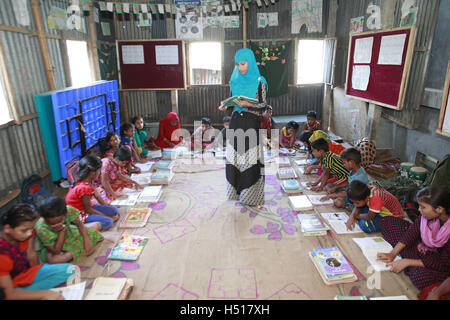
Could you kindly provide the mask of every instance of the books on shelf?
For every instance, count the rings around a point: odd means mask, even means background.
[[[130,208],[129,210],[128,208],[126,215],[122,220],[119,225],[119,228],[139,228],[145,226],[151,214],[152,209],[150,208]]]
[[[386,266],[386,263],[377,260],[377,253],[390,253],[393,249],[391,245],[381,237],[366,237],[362,238],[354,238],[352,239],[361,249],[364,255],[376,272],[377,271],[387,271],[391,269],[391,266]],[[399,260],[401,259],[398,255],[394,260]]]
[[[330,212],[328,213],[320,213],[325,220],[331,227],[335,232],[337,234],[344,234],[363,233],[358,224],[355,224],[353,230],[347,230],[346,223],[347,222],[349,218],[347,214],[343,212]]]
[[[137,201],[138,203],[141,202],[147,202],[154,203],[158,202],[162,194],[162,187],[163,186],[160,185],[156,186],[148,186],[143,189],[139,198]]]
[[[301,195],[297,196],[288,196],[289,202],[294,211],[303,211],[310,210],[314,209],[312,204],[306,195]]]
[[[142,173],[146,172],[151,171],[153,166],[155,162],[153,161],[148,161],[150,162],[142,163],[136,163],[135,166],[139,168],[140,168]]]
[[[172,169],[174,167],[175,163],[174,161],[170,160],[161,160],[157,162],[156,162],[154,166],[155,169]]]
[[[155,173],[153,174],[152,179],[152,184],[169,184],[172,179],[174,175],[174,173],[169,169],[157,169]]]
[[[318,271],[323,281],[328,285],[343,283],[353,282],[358,280],[351,266],[341,252],[338,247],[332,247],[328,248],[322,248],[314,249],[309,255],[314,265]]]
[[[122,278],[99,277],[94,280],[93,285],[86,297],[85,300],[125,300],[133,287],[134,283],[132,279]]]
[[[304,235],[307,236],[322,236],[327,234],[327,232],[330,228],[326,225],[323,223],[318,214],[299,214],[297,216],[301,225],[301,229]]]
[[[136,192],[132,193],[124,194],[128,197],[124,198],[116,199],[110,203],[112,204],[110,205],[117,206],[134,206],[136,203],[140,195],[140,192]]]
[[[279,179],[290,179],[297,178],[294,168],[290,167],[281,167],[283,168],[278,168],[278,171],[277,171]]]
[[[151,183],[152,172],[146,172],[144,173],[136,174],[132,174],[131,177],[131,179],[142,185],[147,185]]]
[[[259,103],[258,99],[250,98],[243,96],[233,96],[221,101],[220,106],[227,106],[225,107],[232,106],[237,106],[235,102],[233,102],[233,100],[244,101],[246,101],[257,107],[258,103]]]
[[[64,298],[66,300],[83,300],[83,294],[84,296],[86,282],[81,282],[76,284],[65,286],[67,287],[61,287],[50,289],[52,291],[60,293]]]
[[[321,198],[325,196],[326,195],[308,195],[308,197],[313,205],[316,206],[329,205],[333,205],[334,203],[332,199],[324,200],[326,201],[321,201]]]
[[[285,157],[278,157],[278,166],[281,167],[290,167],[291,165],[289,158]]]
[[[284,191],[289,194],[296,194],[301,193],[303,192],[303,188],[300,185],[297,179],[288,179],[286,180],[282,180],[281,182],[281,186]]]
[[[128,234],[124,234],[121,238],[117,244],[111,251],[108,257],[108,259],[120,260],[133,261],[137,260],[147,242],[148,242],[148,238],[135,235]]]

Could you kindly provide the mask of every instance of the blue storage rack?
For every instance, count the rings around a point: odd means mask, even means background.
[[[120,134],[119,102],[117,81],[102,81],[96,82],[88,86],[75,88],[68,88],[65,90],[51,92],[51,97],[56,135],[56,139],[59,156],[60,170],[60,174],[63,178],[67,178],[65,167],[74,159],[79,159],[85,155],[87,149],[97,144],[98,140],[106,135],[108,131],[114,131]]]

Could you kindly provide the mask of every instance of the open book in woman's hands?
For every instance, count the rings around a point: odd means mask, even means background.
[[[260,102],[256,99],[249,98],[244,96],[233,96],[221,101],[220,107],[226,106],[224,107],[232,106],[234,107],[238,105],[234,102],[235,100],[240,101],[246,101],[250,103],[255,105],[259,103]]]

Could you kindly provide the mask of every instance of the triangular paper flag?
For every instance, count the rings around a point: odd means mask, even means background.
[[[264,0],[266,6],[270,5],[269,4],[268,0]]]
[[[230,11],[229,5],[225,5],[224,8],[226,13],[229,13]]]
[[[185,5],[181,4],[180,7],[182,13],[186,13],[186,9]]]
[[[237,11],[236,2],[235,4],[234,0],[231,0],[231,9],[234,13],[235,12]]]
[[[129,13],[130,11],[129,12],[130,6],[129,8],[129,3],[123,3],[123,12],[125,13]]]
[[[157,9],[155,4],[149,4],[151,12],[153,13],[151,14],[155,14],[157,13]]]
[[[195,6],[194,11],[195,9],[196,14],[199,14],[201,9],[201,7],[199,6]]]
[[[115,3],[115,7],[116,11],[118,14],[122,14],[123,12],[123,8],[121,3]]]
[[[133,3],[132,8],[134,14],[139,14],[140,12],[140,5],[138,4],[134,4]]]
[[[217,6],[217,13],[220,13],[223,9],[223,7],[221,6]]]
[[[102,11],[106,11],[107,7],[106,2],[102,1],[99,2],[100,10]]]
[[[262,5],[261,0],[256,0],[258,7],[261,7]]]
[[[202,10],[205,15],[207,15],[207,7],[206,6],[202,6]]]
[[[271,3],[274,4],[275,4],[275,0],[271,0]]]
[[[171,5],[169,4],[165,4],[165,11],[168,13],[172,12],[171,11]]]
[[[81,4],[83,12],[84,11],[89,11],[90,9],[89,4],[89,0],[81,0]]]
[[[164,5],[162,4],[158,4],[158,10],[160,14],[164,14]]]
[[[141,7],[142,13],[147,13],[148,11],[148,9],[147,4],[141,4]]]
[[[112,12],[114,11],[114,3],[112,2],[107,2],[107,11]]]
[[[172,5],[171,12],[174,16],[175,15],[177,14],[177,9],[178,9],[176,5]]]

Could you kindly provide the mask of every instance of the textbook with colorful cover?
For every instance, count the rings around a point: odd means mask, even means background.
[[[349,218],[347,214],[343,212],[330,212],[328,213],[320,213],[322,216],[335,232],[337,234],[346,234],[359,233],[363,233],[358,224],[355,224],[354,228],[352,230],[348,230],[346,224]]]
[[[148,237],[144,237],[128,234],[124,234],[121,238],[117,245],[113,248],[108,257],[108,259],[120,260],[133,261],[137,260],[147,242],[148,242]]]
[[[154,203],[158,202],[161,196],[162,192],[162,187],[163,186],[160,185],[156,186],[148,186],[143,189],[139,198],[137,201],[138,203],[143,202],[147,202]]]
[[[245,101],[246,101],[257,107],[257,106],[259,102],[257,99],[245,97],[246,96],[233,96],[221,101],[220,106],[224,106],[228,107],[230,106],[234,107],[238,105],[232,100]]]
[[[301,229],[304,235],[307,236],[322,236],[327,234],[327,232],[330,228],[326,225],[323,223],[318,214],[299,214],[297,216],[301,225]]]
[[[373,267],[375,271],[387,271],[391,269],[391,266],[386,266],[386,263],[381,261],[377,260],[377,253],[390,253],[393,249],[391,245],[381,237],[364,237],[362,238],[354,238],[352,239],[361,249],[364,255],[369,262]],[[394,260],[399,260],[401,259],[398,255]]]
[[[156,162],[154,166],[155,169],[172,169],[175,164],[175,162],[170,160],[161,160],[157,162]]]
[[[169,169],[157,169],[155,173],[153,174],[152,179],[152,184],[169,184],[172,179],[174,175],[174,173]]]
[[[343,283],[353,282],[358,280],[351,266],[337,247],[333,247],[329,248],[322,248],[314,249],[309,255],[314,265],[318,271],[325,284],[330,285],[336,284]]]
[[[297,177],[297,176],[294,169],[291,167],[281,167],[283,168],[278,168],[278,175],[279,179],[292,179]]]
[[[288,179],[286,180],[282,180],[281,182],[281,186],[286,193],[291,194],[296,194],[304,192],[303,191],[303,189],[300,185],[297,179]]]
[[[313,206],[312,204],[306,195],[301,195],[297,196],[289,196],[288,199],[291,206],[294,211],[300,211],[313,210]]]
[[[124,278],[99,277],[94,280],[92,287],[84,300],[126,300],[130,292],[134,286],[134,282],[132,279]]]
[[[118,228],[137,228],[145,226],[151,214],[152,209],[150,208],[131,208],[127,210],[127,214],[126,215],[120,223]]]

